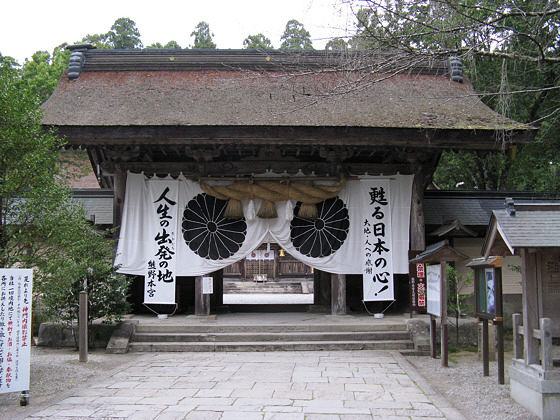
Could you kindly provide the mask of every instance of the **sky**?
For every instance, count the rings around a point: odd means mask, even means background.
[[[334,36],[343,36],[351,32],[355,20],[351,12],[344,4],[344,0],[170,0],[96,0],[91,2],[60,0],[1,0],[0,5],[0,54],[14,58],[21,64],[35,52],[41,50],[52,52],[55,47],[65,42],[72,44],[78,42],[87,34],[107,33],[117,18],[128,17],[135,22],[144,46],[159,42],[164,45],[171,40],[175,40],[184,48],[192,45],[194,39],[190,35],[200,21],[208,22],[218,48],[243,48],[242,42],[247,36],[262,33],[269,38],[276,49],[280,46],[280,38],[289,19],[297,19],[310,32],[314,48],[323,49],[326,42]]]

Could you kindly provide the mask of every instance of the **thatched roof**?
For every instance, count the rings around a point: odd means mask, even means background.
[[[389,65],[386,56],[384,66],[375,66],[364,53],[353,56],[323,52],[315,52],[297,56],[287,56],[281,52],[172,50],[162,51],[146,50],[142,51],[86,50],[80,76],[71,80],[66,72],[53,95],[43,105],[45,125],[67,126],[253,126],[346,127],[362,127],[469,130],[524,129],[522,125],[501,117],[481,102],[468,82],[460,83],[451,80],[445,62],[424,63],[408,68],[402,62]]]

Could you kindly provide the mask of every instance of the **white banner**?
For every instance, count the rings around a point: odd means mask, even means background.
[[[144,229],[148,231],[147,244],[147,262],[145,268],[144,304],[175,304],[176,268],[176,233],[178,229],[178,183],[171,178],[161,179],[156,178],[147,183],[148,215]]]
[[[30,350],[32,333],[31,329],[32,303],[32,281],[33,273],[31,269],[0,269],[0,393],[16,392],[30,390]]]
[[[392,206],[390,190],[390,181],[386,179],[379,179],[362,181],[363,201],[363,290],[364,301],[385,301],[394,300],[393,269],[393,253],[391,211]]]
[[[348,181],[338,196],[317,204],[318,216],[315,221],[297,217],[301,203],[293,201],[290,207],[284,202],[275,203],[278,217],[273,219],[227,219],[223,216],[227,203],[205,194],[197,183],[180,176],[176,179],[147,178],[142,174],[128,173],[125,201],[116,260],[120,273],[147,276],[147,302],[154,303],[174,303],[175,276],[203,276],[246,258],[276,258],[271,249],[269,256],[258,253],[251,257],[251,253],[262,243],[268,232],[285,251],[302,262],[316,269],[335,274],[364,274],[364,221],[373,225],[378,223],[375,206],[384,207],[384,236],[371,236],[370,240],[382,239],[376,251],[377,258],[371,261],[377,271],[370,273],[370,286],[375,273],[376,283],[382,287],[372,288],[365,297],[374,300],[393,300],[393,273],[408,274],[408,246],[412,176],[396,175],[389,177],[364,177],[360,180]],[[382,188],[389,205],[384,206],[371,202],[371,188]],[[293,208],[294,217],[291,221],[286,217],[287,207]],[[242,201],[243,210],[246,215],[249,201]],[[254,200],[255,209],[259,210],[260,200]]]

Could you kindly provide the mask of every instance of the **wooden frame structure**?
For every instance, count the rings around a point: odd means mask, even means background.
[[[549,419],[557,418],[560,407],[560,369],[554,366],[552,352],[552,339],[560,337],[560,205],[556,203],[530,204],[516,203],[510,199],[506,199],[505,210],[493,212],[482,253],[487,258],[491,255],[520,255],[522,259],[523,314],[515,314],[513,321],[514,343],[514,356],[513,365],[510,371],[510,384],[512,398],[542,418]]]
[[[460,261],[464,261],[470,257],[452,248],[447,241],[442,241],[426,247],[426,251],[413,258],[409,263],[440,264],[440,293],[439,300],[441,305],[440,309],[441,349],[441,365],[448,368],[448,329],[447,306],[447,262]],[[436,317],[430,313],[431,358],[436,358]]]
[[[531,141],[535,133],[530,128],[499,116],[481,102],[468,82],[461,83],[450,81],[448,64],[446,60],[407,64],[406,57],[368,52],[300,52],[236,50],[96,50],[89,45],[72,46],[71,64],[53,95],[43,104],[45,128],[55,128],[71,147],[85,147],[101,187],[114,189],[113,224],[118,238],[128,171],[152,174],[182,174],[196,178],[247,179],[267,171],[324,178],[346,174],[388,175],[397,173],[414,175],[411,209],[410,250],[425,250],[423,191],[430,181],[442,151],[446,149],[479,150],[494,154],[503,148],[495,139],[497,130],[507,130],[510,135],[505,148]],[[346,313],[346,276],[340,275],[332,279],[333,313]]]

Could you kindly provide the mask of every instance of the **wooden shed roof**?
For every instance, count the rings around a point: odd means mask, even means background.
[[[483,256],[506,254],[515,255],[517,249],[524,248],[541,248],[560,247],[560,203],[537,203],[525,204],[515,203],[511,199],[506,205],[506,210],[493,210],[489,228],[482,251]]]
[[[468,82],[462,83],[451,81],[446,62],[422,62],[410,67],[391,56],[372,56],[365,53],[308,52],[290,55],[279,51],[219,50],[137,50],[128,51],[88,49],[82,52],[84,60],[77,78],[71,80],[65,72],[55,92],[43,105],[45,125],[69,128],[64,134],[71,138],[81,128],[135,127],[128,135],[135,136],[143,126],[155,130],[159,127],[189,128],[198,127],[261,127],[406,129],[416,131],[431,129],[483,134],[488,142],[497,129],[519,130],[517,141],[529,141],[531,136],[525,131],[528,127],[502,117],[483,104]],[[471,148],[464,138],[450,146],[462,145]],[[428,147],[432,139],[426,135],[424,141]]]

